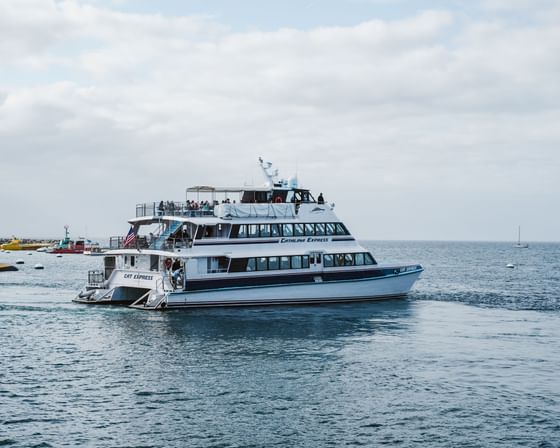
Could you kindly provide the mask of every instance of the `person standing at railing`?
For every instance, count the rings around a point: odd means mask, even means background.
[[[161,200],[158,206],[158,215],[161,216],[163,215],[164,209],[164,204],[163,200]]]

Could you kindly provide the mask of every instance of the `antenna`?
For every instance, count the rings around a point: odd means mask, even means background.
[[[273,187],[275,183],[275,179],[278,175],[278,170],[272,171],[271,166],[272,168],[272,163],[268,162],[264,162],[262,158],[260,156],[259,159],[259,163],[262,170],[267,180],[266,184],[270,187]]]

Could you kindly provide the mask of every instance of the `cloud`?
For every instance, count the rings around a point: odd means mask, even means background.
[[[288,177],[296,171],[307,186],[325,193],[362,237],[415,238],[498,238],[503,219],[494,229],[475,229],[483,235],[455,234],[440,224],[445,220],[459,223],[476,211],[468,209],[478,201],[485,213],[503,197],[517,196],[518,203],[543,202],[558,192],[558,111],[559,31],[552,22],[513,23],[494,17],[468,17],[449,11],[426,11],[398,20],[368,20],[353,26],[318,27],[305,31],[290,27],[269,31],[234,32],[207,16],[185,17],[127,13],[80,2],[27,1],[0,4],[0,50],[7,81],[0,83],[0,151],[10,192],[0,191],[0,201],[6,209],[25,203],[53,218],[41,230],[54,236],[61,224],[51,204],[62,200],[72,205],[62,224],[75,221],[101,236],[120,231],[138,201],[182,198],[185,187],[192,184],[230,184],[261,179],[255,163],[259,154],[276,162]],[[33,221],[14,216],[2,220],[0,234],[37,231]],[[405,210],[417,210],[424,217],[411,230]],[[543,239],[553,238],[550,228],[542,228]],[[548,211],[540,210],[539,219],[549,218]],[[373,220],[379,224],[374,230],[367,224]],[[376,198],[365,206],[363,198]],[[512,208],[504,216],[516,215]]]

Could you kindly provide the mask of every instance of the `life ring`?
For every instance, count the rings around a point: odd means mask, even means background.
[[[283,202],[281,197],[280,196],[276,196],[274,199],[274,202],[277,203],[281,203]]]
[[[166,258],[164,262],[164,265],[167,270],[169,270],[170,269],[172,265],[172,261],[171,258]]]

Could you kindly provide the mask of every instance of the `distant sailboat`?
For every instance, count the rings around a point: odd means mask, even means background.
[[[518,239],[517,244],[516,244],[512,247],[517,248],[527,248],[530,246],[526,243],[521,243],[520,234],[520,226],[518,226]]]

